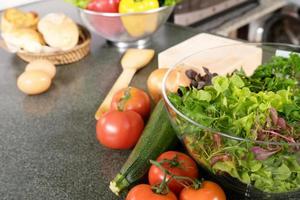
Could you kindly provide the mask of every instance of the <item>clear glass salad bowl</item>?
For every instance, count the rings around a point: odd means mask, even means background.
[[[154,34],[167,20],[172,12],[175,6],[166,6],[155,9],[143,12],[129,13],[124,14],[116,13],[104,13],[92,11],[84,9],[79,9],[80,16],[84,24],[92,31],[110,41],[115,45],[122,48],[131,47],[141,47],[146,46],[149,42],[150,36]]]
[[[169,69],[163,80],[163,95],[169,114],[170,119],[175,131],[189,153],[198,163],[208,176],[219,183],[224,189],[239,196],[233,199],[300,199],[300,89],[297,81],[300,76],[300,57],[296,52],[300,51],[300,47],[281,44],[258,44],[238,43],[204,50],[188,56]],[[175,80],[184,80],[183,75],[191,82]]]

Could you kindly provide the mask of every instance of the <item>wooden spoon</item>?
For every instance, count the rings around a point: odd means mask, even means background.
[[[8,49],[8,48],[5,43],[4,40],[3,41],[0,37],[0,48],[1,48],[6,51],[9,52],[10,52]]]
[[[123,71],[117,80],[98,109],[95,115],[96,120],[98,120],[102,114],[103,114],[109,110],[112,99],[114,94],[118,91],[123,88],[128,87],[136,71],[142,68],[148,64],[150,62],[154,55],[155,51],[151,49],[128,49],[125,53],[121,61],[121,66],[122,64]]]

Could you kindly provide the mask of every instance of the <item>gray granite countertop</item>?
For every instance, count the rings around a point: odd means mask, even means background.
[[[26,63],[15,56],[0,49],[0,199],[18,200],[67,199],[82,199],[86,200],[95,199],[111,200],[118,199],[108,189],[108,184],[128,157],[129,151],[116,151],[103,148],[97,141],[95,137],[95,123],[94,114],[101,101],[109,90],[121,71],[120,63],[121,53],[115,48],[107,44],[101,37],[93,35],[92,51],[86,58],[76,63],[57,67],[57,74],[49,91],[39,96],[26,96],[17,89],[16,82],[17,77],[23,72]],[[159,52],[197,33],[191,29],[167,24],[154,35],[151,48]],[[26,10],[34,10],[42,14],[50,12],[63,12],[79,21],[76,9],[60,0],[46,1],[21,7]],[[131,85],[146,89],[146,77],[157,66],[157,57],[149,66],[138,72]]]

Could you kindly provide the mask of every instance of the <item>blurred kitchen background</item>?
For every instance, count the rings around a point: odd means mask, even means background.
[[[184,26],[189,26],[203,32],[208,32],[233,38],[237,38],[247,40],[253,42],[279,42],[300,45],[300,0],[183,0],[176,8],[170,20],[170,22]],[[0,7],[0,11],[7,8],[27,3],[31,3],[40,0],[11,0],[7,1],[1,0]]]

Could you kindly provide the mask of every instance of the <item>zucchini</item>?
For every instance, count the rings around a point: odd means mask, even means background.
[[[110,188],[118,197],[120,193],[134,185],[138,181],[142,179],[148,171],[150,164],[149,159],[155,160],[159,155],[167,150],[175,144],[178,140],[174,130],[173,129],[170,120],[169,120],[167,111],[162,100],[156,105],[156,106],[138,142],[120,171],[116,176],[110,183]]]

